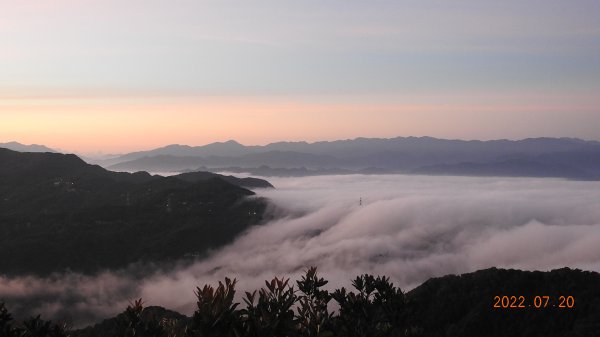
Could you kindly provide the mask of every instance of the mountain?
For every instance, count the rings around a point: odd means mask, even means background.
[[[238,156],[246,154],[252,151],[247,147],[233,140],[230,140],[225,142],[217,142],[201,146],[193,147],[185,145],[174,144],[148,151],[142,151],[126,154],[118,158],[122,161],[127,161],[147,157],[151,157],[161,155],[167,155],[185,157],[212,156]]]
[[[296,168],[273,168],[269,166],[263,165],[259,167],[248,167],[244,168],[240,167],[232,167],[212,168],[216,172],[244,173],[256,176],[283,177],[301,177],[308,176],[329,175],[333,175],[356,174],[357,172],[349,170],[337,169],[308,169],[304,166]],[[210,170],[205,167],[201,167],[202,170]]]
[[[564,152],[545,154],[534,156],[513,156],[509,158],[496,161],[484,162],[463,162],[455,164],[446,164],[426,166],[416,169],[410,172],[416,174],[470,176],[494,176],[517,177],[556,177],[579,180],[600,180],[600,150],[592,150],[583,152],[576,151],[572,152]]]
[[[143,166],[147,171],[161,172],[170,171],[180,171],[193,170],[201,166],[208,167],[240,166],[247,167],[252,167],[264,165],[268,165],[276,167],[291,168],[302,166],[318,167],[336,165],[336,158],[329,156],[287,151],[268,151],[242,155],[237,157],[223,156],[211,156],[205,157],[165,155],[160,155],[141,158],[112,165],[107,168],[112,170],[123,171],[134,171]]]
[[[95,165],[89,165],[75,155],[50,153],[22,153],[0,148],[0,256],[11,256],[11,259],[0,259],[0,269],[3,273],[14,274],[32,273],[44,274],[67,269],[85,272],[93,272],[106,268],[120,268],[139,261],[159,262],[189,256],[197,256],[231,241],[234,237],[261,220],[266,203],[260,199],[247,199],[255,193],[234,184],[268,187],[268,182],[255,179],[240,179],[212,174],[194,173],[171,177],[153,176],[145,172],[129,173],[112,172]]]
[[[496,162],[484,163],[477,163],[467,162],[456,164],[446,164],[422,167],[411,172],[415,174],[436,175],[471,176],[490,176],[513,177],[556,177],[579,180],[600,180],[600,172],[589,172],[572,165],[543,163],[528,159],[520,160],[515,159]]]
[[[431,279],[408,293],[407,298],[415,304],[414,314],[417,319],[416,324],[422,328],[421,336],[588,336],[597,335],[600,331],[600,274],[566,268],[554,270],[549,272],[510,270],[492,268],[471,273]],[[508,306],[515,304],[513,308],[503,308],[502,296],[508,296]],[[573,299],[573,308],[562,307],[567,305],[566,300],[570,295]],[[510,300],[511,295],[515,297],[515,301]],[[536,296],[540,297],[536,303]]]
[[[399,137],[391,139],[375,139],[361,138],[328,142],[282,142],[259,146],[245,146],[235,142],[215,143],[199,147],[170,146],[154,150],[126,155],[115,159],[118,163],[111,165],[110,169],[126,171],[148,170],[153,171],[188,171],[203,167],[214,172],[224,168],[253,169],[255,173],[259,167],[269,167],[273,171],[264,175],[287,175],[280,170],[291,170],[291,175],[301,175],[304,168],[309,176],[316,172],[385,173],[439,174],[446,175],[484,175],[550,177],[589,180],[600,179],[600,142],[568,138],[532,138],[515,141],[509,140],[476,141],[448,140],[425,137]]]
[[[20,152],[58,152],[54,150],[42,145],[33,144],[29,145],[25,145],[17,142],[12,142],[4,143],[0,143],[0,148],[4,148]]]
[[[231,175],[227,176],[217,174],[209,172],[197,171],[199,172],[193,172],[183,173],[178,175],[172,176],[178,179],[194,183],[196,182],[210,180],[210,179],[219,178],[234,185],[251,189],[256,188],[275,188],[268,181],[261,179],[250,177],[244,178],[240,178],[232,176]]]
[[[136,152],[124,155],[119,158],[122,162],[140,158],[161,155],[201,157],[213,156],[236,157],[254,153],[271,152],[291,152],[332,156],[339,158],[352,158],[374,153],[406,152],[411,153],[429,153],[462,152],[467,154],[488,153],[495,155],[502,153],[510,153],[537,154],[547,152],[569,151],[586,147],[600,147],[600,142],[592,141],[586,141],[574,138],[530,138],[516,141],[508,140],[494,140],[488,141],[439,139],[431,137],[397,137],[388,139],[384,138],[361,138],[332,141],[321,141],[312,143],[304,142],[277,142],[262,146],[245,146],[233,140],[194,147],[183,145],[171,145],[153,150]]]
[[[147,151],[142,151],[134,152],[122,155],[110,156],[106,158],[85,158],[91,163],[101,165],[108,168],[114,165],[125,162],[134,161],[145,158],[149,158],[162,157],[161,162],[166,163],[172,160],[176,157],[190,157],[215,156],[219,157],[228,156],[239,156],[251,152],[250,148],[242,145],[232,140],[225,142],[217,142],[201,146],[194,147],[185,145],[173,144]],[[178,163],[166,164],[166,168],[162,169],[153,169],[152,163],[144,163],[142,159],[142,164],[137,166],[144,167],[149,171],[170,171],[170,166],[181,167],[183,163]],[[128,170],[126,167],[121,169]],[[119,169],[117,166],[113,169]],[[183,166],[186,165],[184,160]],[[190,167],[188,164],[186,167]]]

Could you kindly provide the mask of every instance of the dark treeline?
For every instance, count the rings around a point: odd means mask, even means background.
[[[18,324],[12,320],[4,305],[0,303],[0,336],[81,337],[256,337],[272,336],[276,337],[343,336],[349,337],[412,336],[600,336],[600,274],[565,268],[548,272],[527,272],[515,270],[499,270],[494,268],[457,276],[453,275],[429,280],[407,294],[393,285],[387,277],[366,275],[357,276],[352,282],[353,289],[340,288],[331,292],[324,289],[328,281],[318,276],[316,268],[311,268],[294,284],[288,279],[274,278],[258,291],[243,293],[242,303],[236,302],[236,280],[226,279],[215,286],[207,285],[196,289],[197,308],[191,318],[159,307],[144,307],[142,299],[133,302],[118,316],[82,330],[69,331],[64,324],[56,324],[35,317]],[[508,295],[523,296],[525,308],[494,308],[494,295]],[[559,293],[571,296],[575,299],[571,308],[559,308]],[[549,297],[549,302],[541,308],[532,307],[534,294]]]
[[[14,322],[12,316],[8,311],[3,302],[0,302],[0,337],[64,337],[69,336],[68,329],[68,325],[64,324],[55,324],[50,321],[45,321],[39,317],[41,316],[33,317],[18,324]]]

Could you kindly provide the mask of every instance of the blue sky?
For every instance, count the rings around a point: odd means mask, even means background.
[[[227,1],[22,1],[0,1],[0,36],[3,51],[0,55],[0,111],[32,120],[41,113],[60,113],[57,106],[76,106],[92,120],[101,118],[101,111],[118,111],[122,114],[140,113],[129,110],[130,105],[147,106],[158,114],[161,110],[154,100],[160,99],[164,118],[176,117],[183,100],[189,111],[198,106],[197,117],[219,120],[201,107],[205,99],[241,102],[260,100],[262,105],[283,101],[310,109],[324,105],[361,106],[371,117],[387,118],[389,122],[413,125],[411,129],[398,128],[398,135],[426,135],[461,138],[518,138],[526,136],[572,136],[600,140],[600,131],[589,126],[600,118],[600,1],[510,1]],[[308,140],[364,136],[392,136],[393,130],[378,132],[381,126],[364,122],[365,135],[354,129],[334,134],[306,132]],[[232,130],[213,137],[235,138],[248,143],[262,143],[278,140],[279,132]],[[437,111],[438,118],[464,119],[462,125],[449,123],[446,130],[424,119],[420,123],[418,110],[408,111],[416,105]],[[24,125],[18,131],[4,129],[0,132],[28,141],[49,141]],[[334,117],[323,116],[323,122],[334,126],[343,109]],[[223,139],[187,138],[181,140],[201,143]],[[302,113],[300,108],[281,111],[281,115]],[[485,122],[501,119],[497,131]],[[509,127],[521,123],[534,123],[527,128]],[[463,125],[471,120],[480,123],[468,129]],[[221,114],[228,109],[224,104],[213,113]],[[108,130],[91,130],[100,135]],[[398,106],[395,118],[392,106]]]

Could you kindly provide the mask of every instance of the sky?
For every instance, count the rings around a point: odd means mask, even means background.
[[[0,142],[14,141],[43,144],[61,150],[82,153],[116,153],[151,148],[173,143],[196,145],[233,139],[249,146],[284,140],[329,140],[365,137],[427,136],[464,139],[517,139],[541,136],[564,136],[600,140],[600,19],[600,2],[593,0],[558,1],[554,0],[454,1],[256,0],[143,1],[90,0],[18,1],[0,0]]]

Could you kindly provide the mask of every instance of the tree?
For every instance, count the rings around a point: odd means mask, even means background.
[[[17,333],[15,333],[13,328],[12,323],[13,320],[11,315],[8,311],[3,302],[0,302],[0,336],[5,337],[11,337],[15,335]]]
[[[225,283],[220,282],[216,290],[211,285],[205,285],[202,289],[198,287],[196,292],[197,300],[197,309],[194,313],[191,326],[188,332],[188,336],[209,337],[235,337],[240,336],[241,327],[240,316],[240,312],[236,309],[239,303],[234,303],[236,279],[232,281],[226,277]]]
[[[68,328],[66,324],[59,325],[57,324],[53,324],[52,321],[45,321],[38,315],[22,322],[22,326],[13,326],[13,320],[12,316],[8,311],[3,302],[0,302],[0,337],[65,337],[69,336],[68,332]]]
[[[166,333],[164,327],[153,317],[147,319],[143,319],[142,315],[144,308],[142,299],[138,299],[129,305],[123,314],[119,317],[118,324],[118,337],[166,337]]]
[[[317,277],[317,267],[312,267],[307,270],[305,275],[297,283],[299,291],[304,295],[298,296],[299,304],[297,309],[299,326],[301,335],[309,337],[316,336],[320,337],[333,336],[333,328],[332,323],[333,313],[328,312],[328,304],[331,300],[331,296],[327,290],[320,289],[329,282],[322,278]]]
[[[332,295],[333,299],[340,305],[339,314],[336,320],[336,330],[343,335],[351,337],[400,336],[405,336],[408,326],[408,319],[405,307],[405,300],[404,295],[400,289],[393,286],[386,277],[374,276],[365,274],[356,278],[351,284],[359,293],[347,292],[345,288],[338,289]]]
[[[247,308],[242,311],[242,318],[244,326],[244,336],[255,337],[260,337],[267,336],[278,337],[297,336],[297,327],[293,307],[297,300],[294,289],[289,283],[289,279],[284,279],[274,278],[271,282],[265,281],[266,288],[261,288],[258,294],[258,299],[255,304],[256,295],[256,291],[252,293],[246,292],[246,297],[244,298]]]

